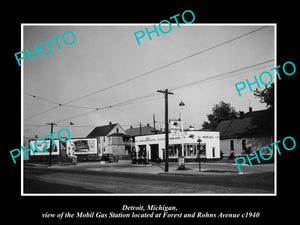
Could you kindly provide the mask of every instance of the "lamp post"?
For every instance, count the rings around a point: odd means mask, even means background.
[[[180,116],[181,124],[181,148],[182,146],[181,151],[181,156],[184,157],[184,149],[183,134],[183,108],[185,105],[182,100],[179,105],[181,110]]]
[[[199,144],[198,158],[199,162],[199,173],[201,170],[201,151],[200,151],[202,139],[201,141],[200,137],[197,141]]]
[[[74,125],[74,123],[73,122],[69,122],[69,126],[70,124],[69,128],[70,134],[72,133],[72,125]],[[71,135],[71,136],[72,136],[73,135]]]
[[[180,114],[181,128],[181,136],[180,134],[181,138],[180,137],[181,141],[181,156],[179,156],[179,151],[178,154],[178,169],[183,170],[185,169],[185,164],[184,153],[184,149],[183,132],[183,107],[185,104],[181,101],[179,105],[181,110]]]

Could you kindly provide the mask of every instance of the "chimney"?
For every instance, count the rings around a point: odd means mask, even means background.
[[[109,125],[113,124],[111,123],[113,122],[109,122]]]
[[[149,127],[149,123],[147,123],[147,127]]]
[[[130,128],[131,129],[134,127],[131,125]]]
[[[249,107],[249,113],[252,113],[253,110],[252,107]]]

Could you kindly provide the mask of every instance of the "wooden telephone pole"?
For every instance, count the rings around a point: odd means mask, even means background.
[[[157,92],[163,93],[165,96],[165,172],[168,172],[169,168],[169,129],[168,112],[168,96],[169,94],[173,95],[173,93],[169,92],[168,89],[163,90],[165,91],[161,90],[157,90]]]
[[[50,142],[50,146],[49,161],[49,168],[51,166],[52,162],[52,149],[53,143],[52,142],[52,138],[51,138]],[[53,125],[58,125],[56,124],[52,122],[53,123],[47,123],[47,125],[51,125],[51,133],[50,134],[54,133],[53,132]]]

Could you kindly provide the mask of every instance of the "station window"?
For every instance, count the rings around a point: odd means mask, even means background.
[[[181,150],[181,144],[177,144],[173,145],[169,145],[169,157],[173,158],[171,157],[174,157],[175,158],[182,155]]]
[[[177,157],[177,154],[176,149],[174,145],[169,145],[169,157]]]
[[[242,150],[246,150],[246,140],[244,139],[242,139]]]
[[[234,151],[234,140],[230,140],[230,150],[233,151]]]
[[[188,157],[196,157],[197,155],[197,144],[185,144],[185,156]]]
[[[201,158],[202,157],[206,157],[206,144],[201,144],[200,149]]]

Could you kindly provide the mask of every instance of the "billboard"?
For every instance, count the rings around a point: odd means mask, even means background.
[[[73,146],[75,154],[97,154],[97,139],[95,138],[83,138],[81,139],[71,139],[71,140],[67,142],[67,155]]]
[[[45,149],[45,142],[41,140],[39,141],[30,141],[30,143],[34,150],[34,155],[32,151],[30,151],[30,156],[48,155],[50,154],[50,140],[45,140],[47,144],[47,148],[44,152],[43,150]],[[56,146],[52,145],[52,155],[59,155],[60,153],[60,151],[59,140],[54,140],[54,142]],[[41,152],[37,151],[36,148],[39,148],[37,149],[43,152]]]

